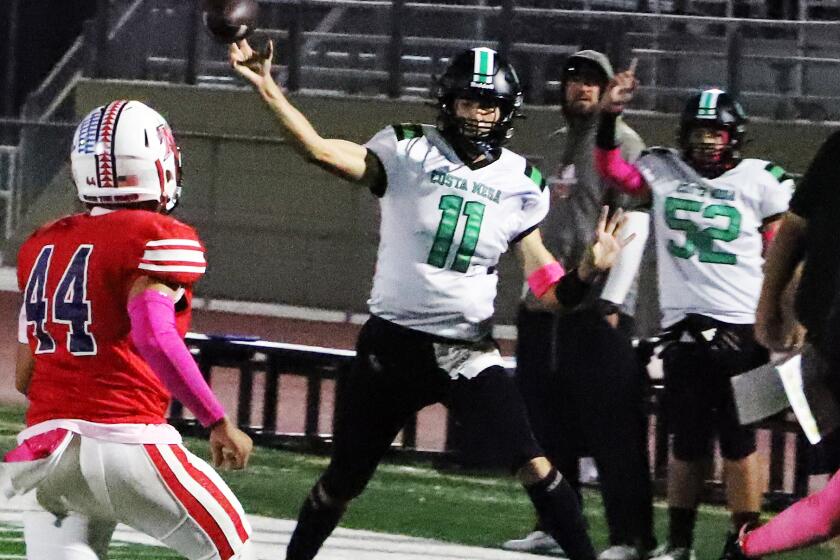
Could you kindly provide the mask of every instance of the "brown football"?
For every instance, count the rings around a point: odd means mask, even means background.
[[[258,4],[256,0],[203,0],[203,19],[205,26],[210,33],[218,42],[226,44],[238,41],[247,37],[252,33],[256,26],[258,11]]]

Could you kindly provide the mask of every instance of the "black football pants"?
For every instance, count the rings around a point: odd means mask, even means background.
[[[646,383],[629,340],[621,331],[613,328],[594,310],[585,310],[563,315],[521,308],[518,319],[517,379],[528,409],[534,434],[550,460],[573,485],[579,480],[578,458],[592,455],[598,469],[600,486],[612,545],[631,544],[652,547],[655,542],[653,535],[652,490],[649,468],[647,418],[643,400]]]
[[[480,427],[492,438],[507,468],[513,473],[532,459],[544,455],[531,431],[525,406],[516,387],[515,380],[500,366],[490,367],[473,379],[453,380],[437,366],[433,346],[435,337],[394,324],[372,315],[360,332],[354,364],[343,380],[337,405],[332,459],[321,481],[329,496],[346,501],[356,497],[362,492],[397,435],[411,416],[427,405],[442,402],[451,410],[453,420],[472,427]]]

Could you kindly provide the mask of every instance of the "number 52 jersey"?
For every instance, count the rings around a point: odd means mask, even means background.
[[[478,340],[490,332],[498,279],[496,265],[509,244],[536,227],[548,212],[548,192],[539,171],[513,152],[503,148],[498,159],[480,168],[471,168],[462,162],[448,143],[432,125],[405,124],[384,128],[365,145],[381,160],[387,176],[387,188],[380,200],[381,216],[379,249],[372,292],[368,303],[371,313],[403,326],[451,339]]]
[[[713,179],[705,179],[695,171],[673,150],[653,147],[635,163],[651,190],[653,200],[662,327],[667,327],[680,320],[688,313],[702,314],[728,323],[753,324],[763,277],[762,237],[759,230],[764,220],[785,212],[792,194],[793,182],[780,167],[766,161],[755,159],[744,159],[733,168]]]
[[[37,230],[21,247],[18,258],[18,284],[22,293],[28,341],[36,360],[28,394],[27,426],[54,419],[78,419],[107,424],[125,423],[162,424],[171,396],[135,349],[130,336],[131,324],[126,308],[129,291],[134,281],[144,275],[184,289],[184,295],[176,306],[177,329],[183,336],[188,328],[193,284],[205,271],[204,249],[194,229],[166,215],[143,210],[102,211],[95,208],[92,212],[65,217]]]

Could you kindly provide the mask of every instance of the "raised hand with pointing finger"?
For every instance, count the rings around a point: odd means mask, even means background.
[[[628,69],[615,75],[607,87],[606,91],[601,100],[601,109],[606,112],[613,113],[622,113],[625,107],[632,99],[639,82],[635,76],[638,59],[634,57]]]

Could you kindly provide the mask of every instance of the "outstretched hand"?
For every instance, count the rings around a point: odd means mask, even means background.
[[[615,75],[608,85],[600,101],[601,110],[611,113],[621,113],[627,104],[632,100],[635,90],[639,83],[635,76],[635,73],[638,62],[638,58],[633,58],[628,69]]]
[[[622,209],[617,209],[608,220],[609,207],[603,206],[596,230],[595,242],[587,253],[579,269],[581,276],[586,277],[603,272],[611,268],[617,259],[620,251],[636,237],[634,233],[622,239],[620,236],[622,228],[627,219]]]
[[[262,93],[274,88],[279,89],[271,75],[271,68],[274,49],[272,40],[268,40],[264,51],[254,50],[247,41],[244,39],[236,43],[231,43],[229,47],[229,61],[233,69],[251,83],[257,91]]]

